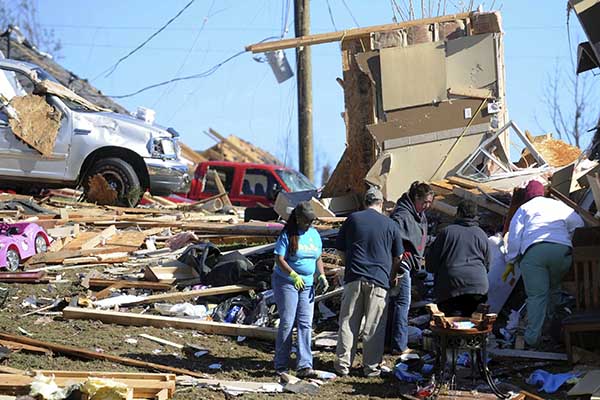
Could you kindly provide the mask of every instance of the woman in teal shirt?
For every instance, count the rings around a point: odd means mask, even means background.
[[[311,225],[316,216],[309,202],[300,202],[292,212],[275,245],[276,262],[272,276],[272,286],[275,300],[280,318],[274,360],[276,373],[280,374],[288,371],[288,367],[292,344],[292,332],[295,322],[297,329],[297,377],[314,377],[311,347],[312,324],[314,305],[314,288],[319,292],[325,292],[329,286],[325,277],[321,259],[322,243],[319,233]],[[318,269],[317,285],[314,285],[314,275]]]

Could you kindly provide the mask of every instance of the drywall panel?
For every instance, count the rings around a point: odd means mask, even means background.
[[[465,110],[470,109],[471,114],[475,114],[483,100],[475,99],[456,99],[451,102],[444,102],[434,105],[429,105],[410,108],[402,110],[398,110],[386,113],[387,121],[367,126],[369,130],[379,143],[391,139],[399,138],[457,128],[464,128],[468,123],[471,118],[465,118]],[[483,106],[481,111],[477,114],[472,124],[473,126],[490,122],[490,116],[487,112],[487,107]]]
[[[447,83],[450,90],[456,90],[472,88],[477,89],[484,88],[496,82],[497,76],[495,46],[493,34],[484,34],[480,35],[468,36],[446,41],[446,61]]]
[[[445,51],[444,42],[434,42],[405,47],[384,48],[380,51],[383,106],[384,110],[391,110],[443,101],[447,98]]]
[[[392,201],[397,200],[403,193],[409,189],[411,183],[416,180],[428,181],[441,179],[457,169],[475,150],[482,141],[485,133],[462,137],[460,145],[456,146],[438,172],[434,174],[443,161],[451,147],[457,139],[455,138],[397,148],[385,151],[381,154],[380,158],[392,158],[391,168],[385,177],[385,182],[382,189],[385,199]],[[382,164],[377,162],[367,175],[372,180],[376,180],[376,176],[382,169]]]

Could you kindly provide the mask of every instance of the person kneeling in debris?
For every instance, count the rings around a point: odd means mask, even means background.
[[[433,204],[434,192],[430,185],[424,182],[414,181],[408,191],[397,200],[396,207],[389,217],[396,222],[399,229],[404,249],[400,271],[396,280],[396,286],[390,299],[390,314],[391,318],[388,329],[391,339],[392,354],[403,354],[413,352],[408,346],[408,317],[411,300],[411,273],[418,273],[422,268],[422,262],[427,240],[427,220],[425,212]]]
[[[426,254],[426,267],[428,271],[434,274],[434,290],[438,307],[446,316],[455,317],[471,317],[472,313],[476,311],[478,305],[486,301],[489,287],[488,276],[491,255],[487,236],[478,223],[478,210],[475,202],[468,200],[464,200],[459,203],[455,222],[441,230]]]
[[[315,290],[325,292],[329,286],[324,273],[321,257],[322,249],[322,243],[319,233],[311,225],[316,218],[313,208],[308,202],[300,202],[292,212],[275,245],[276,264],[272,276],[272,288],[280,319],[276,340],[274,363],[277,374],[287,372],[292,346],[292,331],[295,324],[297,329],[297,377],[316,377],[311,350],[311,340]],[[313,284],[316,270],[318,274],[316,289]]]
[[[559,292],[561,280],[568,271],[572,262],[572,236],[575,229],[584,225],[582,218],[571,208],[560,201],[544,197],[544,187],[539,181],[531,180],[525,190],[525,203],[519,207],[511,219],[507,240],[507,253],[505,257],[508,272],[516,262],[521,270],[527,298],[527,326],[524,337],[526,344],[533,348],[538,346],[546,315],[552,315]]]
[[[365,195],[365,210],[353,213],[346,219],[338,233],[336,247],[345,264],[344,287],[340,309],[338,341],[334,366],[338,374],[345,376],[349,374],[356,351],[358,337],[361,332],[361,323],[364,316],[364,326],[362,330],[363,353],[363,371],[365,376],[371,377],[380,376],[384,349],[385,329],[387,317],[387,295],[393,271],[397,270],[400,258],[404,250],[397,225],[390,219],[382,214],[383,196],[379,190],[371,187]]]

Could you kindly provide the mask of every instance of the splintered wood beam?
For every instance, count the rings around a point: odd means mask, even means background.
[[[145,304],[160,302],[169,302],[186,300],[198,297],[203,297],[234,293],[243,292],[253,289],[252,287],[241,285],[228,285],[224,286],[178,292],[160,294],[156,295],[151,295],[139,300],[126,303],[121,303],[121,305],[128,305],[126,306]]]
[[[102,242],[107,240],[111,237],[115,235],[117,232],[115,225],[111,225],[95,236],[86,242],[82,244],[80,248],[83,250],[91,249],[102,243]]]
[[[372,33],[404,29],[416,26],[447,22],[469,18],[470,12],[444,16],[382,25],[326,33],[303,36],[298,38],[294,38],[275,41],[252,44],[245,47],[246,51],[250,51],[253,53],[259,53],[277,50],[339,41],[363,37]]]
[[[182,375],[187,375],[199,378],[205,377],[203,374],[184,369],[177,368],[166,365],[158,364],[110,354],[106,353],[101,353],[73,346],[63,345],[55,343],[43,341],[22,336],[13,335],[0,332],[0,339],[48,349],[55,353],[86,359],[91,359],[108,361],[124,365],[134,366],[140,368],[167,372]]]
[[[173,317],[167,317],[152,315],[140,314],[129,312],[119,312],[99,310],[87,309],[76,307],[66,307],[63,311],[63,317],[67,319],[80,319],[97,320],[107,323],[112,323],[127,326],[137,326],[170,327],[182,329],[193,329],[203,333],[233,336],[244,336],[273,341],[276,335],[276,329],[271,328],[237,324],[215,322]]]

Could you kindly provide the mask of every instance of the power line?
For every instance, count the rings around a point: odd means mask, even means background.
[[[331,6],[330,5],[330,1],[328,0],[326,0],[326,2],[330,19],[332,24],[335,31],[338,31],[332,12]]]
[[[131,51],[126,55],[120,58],[113,66],[108,69],[109,70],[105,77],[109,76],[115,71],[119,64],[132,55],[140,49],[155,37],[167,27],[176,19],[188,8],[193,4],[195,0],[190,0],[180,11],[165,24],[155,32],[143,42]]]
[[[174,78],[167,81],[162,82],[150,85],[131,93],[123,95],[106,95],[111,98],[118,99],[125,98],[134,96],[148,90],[166,85],[171,83],[185,80],[196,79],[206,77],[214,73],[223,65],[246,52],[247,51],[243,50],[235,54],[222,61],[205,71],[200,73],[187,76],[183,77]]]
[[[185,66],[192,52],[195,47],[202,32],[207,23],[209,18],[212,16],[211,12],[215,4],[216,0],[212,0],[211,4],[208,10],[207,15],[203,20],[200,30],[197,33],[191,47],[190,47],[178,69],[176,73],[175,72],[175,77],[179,77],[181,72]],[[170,93],[175,85],[165,88],[165,89],[161,95],[157,98],[152,107],[156,107],[157,104],[169,93]]]
[[[360,27],[360,26],[357,21],[348,5],[347,4],[345,0],[342,0],[342,2],[355,23],[356,27]]]

